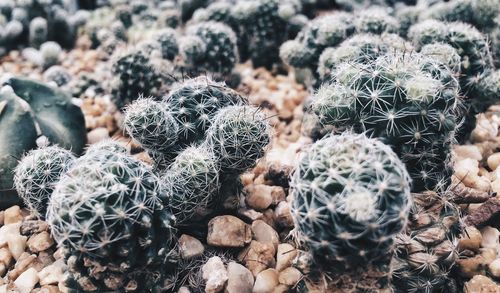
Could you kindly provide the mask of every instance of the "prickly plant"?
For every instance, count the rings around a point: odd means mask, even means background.
[[[177,41],[177,35],[174,29],[166,28],[161,30],[155,34],[154,38],[160,45],[162,56],[163,58],[171,61],[178,55],[179,51],[179,47]]]
[[[456,49],[450,45],[445,43],[433,43],[429,44],[423,45],[420,51],[421,54],[438,60],[448,66],[451,71],[458,77],[459,77],[461,69],[461,58]]]
[[[385,32],[388,33],[397,33],[399,30],[399,23],[397,19],[389,14],[386,9],[380,7],[374,6],[376,7],[370,7],[369,9],[360,11],[355,14],[355,19],[354,23],[356,27],[357,33],[366,33],[381,34]]]
[[[408,226],[406,230],[395,238],[396,248],[394,257],[392,261],[393,273],[392,283],[394,291],[399,293],[406,292],[458,292],[456,285],[450,276],[450,272],[458,256],[457,245],[457,238],[461,230],[461,223],[457,206],[449,200],[455,195],[450,190],[441,192],[429,191],[412,195],[414,202],[411,209]]]
[[[296,238],[311,253],[316,269],[332,273],[370,266],[376,267],[383,270],[391,256],[395,237],[405,226],[410,205],[410,179],[404,165],[390,147],[375,139],[368,138],[363,134],[355,134],[348,132],[338,136],[329,136],[317,141],[301,155],[291,181],[292,207],[292,215],[296,229]]]
[[[221,168],[223,172],[240,174],[256,165],[257,161],[264,155],[266,149],[270,142],[270,129],[265,116],[258,108],[251,106],[243,106],[238,105],[225,107],[217,113],[208,131],[206,143],[213,151],[215,156],[220,162]]]
[[[164,207],[165,195],[158,178],[146,165],[128,155],[101,149],[98,156],[92,155],[78,159],[66,174],[57,184],[49,203],[47,217],[54,239],[65,251],[68,268],[67,286],[72,289],[85,291],[152,292],[161,289],[163,273],[171,268],[169,262],[172,255],[172,248],[174,233],[173,226],[173,218]]]
[[[476,87],[474,94],[477,98],[472,101],[472,107],[474,108],[474,112],[479,113],[485,112],[491,105],[498,103],[500,95],[500,71],[499,69],[491,71],[484,75]]]
[[[116,76],[113,83],[112,94],[112,98],[118,107],[122,108],[139,97],[140,95],[149,96],[153,96],[157,94],[161,87],[163,82],[161,76],[150,58],[150,57],[139,51],[135,51],[121,56],[114,62],[112,70],[113,74]]]
[[[32,214],[38,217],[44,218],[46,213],[47,205],[55,185],[63,174],[70,168],[75,158],[71,152],[57,146],[48,146],[28,152],[20,161],[15,169],[14,180],[14,185],[19,195]]]
[[[333,82],[322,86],[311,100],[311,111],[317,115],[321,124],[338,128],[352,128],[357,132],[365,132],[374,137],[378,137],[391,146],[405,164],[413,180],[413,190],[418,191],[430,189],[449,183],[451,172],[449,164],[451,146],[460,118],[456,116],[460,106],[457,81],[447,66],[434,59],[414,53],[390,53],[367,64],[346,63],[339,65]]]
[[[50,67],[46,70],[45,71],[43,75],[44,80],[48,82],[53,82],[59,87],[63,86],[67,84],[71,81],[71,76],[69,72],[63,67],[61,66],[55,65]]]

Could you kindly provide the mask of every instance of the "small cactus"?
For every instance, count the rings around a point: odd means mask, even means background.
[[[179,46],[177,42],[177,35],[174,29],[166,28],[155,34],[154,38],[160,45],[161,52],[163,58],[172,61],[178,55],[179,51]]]
[[[360,33],[366,33],[381,34],[385,32],[388,33],[397,33],[399,30],[399,23],[397,19],[389,14],[384,8],[380,7],[372,7],[369,9],[360,11],[355,15],[355,19],[354,23],[359,34]]]
[[[30,151],[22,158],[15,169],[14,180],[14,185],[18,194],[26,205],[32,214],[38,217],[44,218],[46,213],[47,205],[50,197],[54,189],[54,185],[58,182],[60,178],[71,166],[75,158],[71,152],[65,149],[55,146],[50,146]]]

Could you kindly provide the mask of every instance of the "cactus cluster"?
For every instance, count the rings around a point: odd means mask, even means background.
[[[358,132],[367,132],[370,136],[378,137],[391,146],[406,165],[413,180],[413,191],[419,191],[436,188],[449,181],[451,170],[449,163],[451,144],[460,121],[457,115],[460,105],[457,80],[447,66],[433,59],[418,54],[390,53],[367,64],[345,63],[340,65],[332,83],[322,85],[311,101],[311,111],[316,114],[322,125],[330,125],[340,128],[352,128]]]
[[[176,85],[168,96],[157,102],[149,98],[140,99],[128,106],[125,112],[124,127],[128,134],[140,143],[148,152],[155,162],[157,170],[165,174],[163,177],[170,200],[170,206],[179,223],[187,222],[196,215],[206,213],[209,207],[221,202],[228,196],[226,191],[221,188],[223,182],[227,182],[230,178],[236,181],[239,175],[255,165],[258,159],[262,157],[270,139],[269,127],[263,114],[256,108],[249,106],[244,98],[232,89],[204,77],[198,77]]]
[[[0,5],[0,55],[4,55],[11,50],[29,46],[36,48],[40,47],[42,43],[49,41],[57,42],[61,46],[65,48],[72,48],[76,39],[78,28],[84,24],[89,14],[87,11],[72,9],[66,1],[54,0],[46,1],[34,0],[32,1],[3,1]]]
[[[86,133],[83,114],[80,108],[72,103],[71,99],[59,90],[50,87],[42,83],[20,78],[10,78],[2,86],[0,93],[0,187],[2,191],[1,206],[5,207],[20,202],[13,189],[13,171],[18,161],[25,152],[47,143],[68,149],[77,154],[81,152],[86,140]],[[28,193],[26,197],[32,197]]]
[[[126,154],[101,148],[88,150],[86,155],[76,160],[73,165],[56,185],[48,206],[47,219],[50,224],[53,235],[58,244],[64,247],[68,269],[66,283],[69,288],[89,292],[96,291],[119,290],[142,292],[146,290],[161,289],[161,272],[169,270],[169,262],[174,261],[172,249],[175,232],[173,225],[174,217],[163,207],[167,200],[159,179],[148,166]]]
[[[390,148],[378,140],[368,138],[363,134],[353,134],[348,132],[338,136],[328,136],[314,143],[300,158],[291,182],[293,200],[292,205],[292,215],[297,231],[297,238],[309,249],[316,267],[326,272],[340,272],[358,267],[371,265],[382,268],[390,259],[395,236],[403,230],[410,205],[410,179],[404,165]]]

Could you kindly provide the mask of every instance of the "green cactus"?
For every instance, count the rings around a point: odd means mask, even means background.
[[[166,28],[159,31],[155,34],[154,38],[160,45],[162,56],[165,59],[172,61],[178,55],[179,51],[179,46],[177,42],[177,35],[174,29]]]
[[[498,103],[500,95],[500,71],[498,68],[497,70],[491,71],[484,75],[478,84],[473,94],[476,98],[472,101],[472,105],[474,112],[479,113],[485,112],[490,106]]]
[[[68,268],[68,277],[65,282],[69,288],[89,292],[95,291],[100,292],[111,290],[117,292],[156,292],[162,288],[164,273],[174,268],[170,265],[173,255],[172,247],[174,240],[173,216],[164,208],[165,195],[158,178],[146,165],[128,155],[101,149],[99,157],[92,154],[78,159],[67,173],[57,184],[49,203],[47,217],[55,241],[65,249]]]
[[[51,144],[70,150],[76,154],[81,152],[86,141],[86,132],[83,114],[80,108],[72,103],[71,99],[60,91],[49,87],[41,83],[25,79],[15,78],[9,78],[0,94],[0,136],[2,143],[0,147],[0,188],[3,196],[0,201],[0,205],[4,208],[20,202],[13,189],[13,170],[23,153],[37,147],[37,141],[45,139]]]
[[[390,53],[367,64],[348,63],[339,65],[333,83],[327,84],[320,88],[311,101],[311,111],[316,114],[322,125],[343,128],[352,128],[357,132],[365,132],[374,137],[378,137],[384,142],[390,145],[406,165],[413,180],[413,190],[418,191],[437,188],[448,184],[452,172],[449,162],[452,142],[460,117],[456,117],[460,106],[458,91],[458,83],[447,66],[434,59],[417,54]]]
[[[410,179],[404,165],[390,148],[378,140],[368,138],[363,134],[353,134],[348,132],[338,136],[328,136],[316,142],[303,153],[291,181],[292,207],[292,216],[295,224],[297,238],[311,253],[317,270],[325,272],[337,273],[355,269],[360,266],[368,266],[383,267],[391,257],[395,237],[405,226],[410,205]]]
[[[20,161],[15,169],[14,184],[18,194],[33,215],[40,218],[44,218],[46,213],[48,201],[54,189],[54,185],[58,182],[60,178],[71,166],[75,158],[71,152],[57,146],[51,146],[29,151]]]
[[[432,43],[423,46],[420,51],[421,54],[435,59],[448,66],[451,71],[458,77],[460,76],[461,64],[461,58],[456,49],[448,44],[444,43]]]
[[[358,33],[366,33],[381,34],[385,32],[388,33],[397,33],[399,30],[399,23],[397,19],[389,14],[385,8],[374,6],[366,10],[362,10],[356,13],[354,22]]]

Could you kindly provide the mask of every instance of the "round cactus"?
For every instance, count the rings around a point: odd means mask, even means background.
[[[63,67],[62,66],[54,65],[49,68],[44,72],[43,76],[45,81],[49,82],[53,82],[59,87],[60,87],[67,84],[71,81],[71,76],[69,72]]]
[[[316,264],[326,271],[349,269],[362,265],[383,265],[391,254],[395,236],[405,227],[410,205],[410,179],[404,165],[390,148],[377,140],[368,138],[363,134],[356,135],[348,132],[340,136],[328,136],[314,143],[301,157],[291,182],[292,194],[292,215],[297,231],[297,237],[310,251]]]
[[[262,157],[271,140],[270,129],[265,116],[259,109],[251,106],[240,106],[236,105],[227,107],[219,111],[215,117],[209,130],[208,131],[206,144],[214,151],[215,157],[219,160],[223,172],[240,174],[256,165],[258,159]]]
[[[71,166],[75,158],[71,152],[65,149],[55,146],[50,146],[30,151],[22,158],[15,169],[14,181],[14,185],[19,195],[32,214],[41,218],[45,217],[47,207],[49,199],[54,189],[54,185],[58,182],[60,178]]]
[[[155,34],[154,38],[160,45],[162,55],[163,59],[172,60],[178,55],[179,51],[179,46],[177,42],[177,35],[174,29],[166,28]]]
[[[397,19],[388,14],[384,8],[380,7],[372,7],[366,10],[362,10],[356,14],[354,23],[358,32],[362,33],[366,33],[381,34],[385,32],[393,33],[397,33],[399,30],[399,23]]]
[[[163,182],[165,186],[169,202],[168,206],[176,218],[177,223],[182,224],[191,219],[204,214],[218,192],[219,184],[219,169],[218,164],[210,150],[203,147],[188,147],[178,155],[173,163],[165,173]]]
[[[120,57],[114,62],[112,72],[117,76],[112,91],[112,98],[119,108],[122,108],[131,102],[137,99],[140,95],[149,96],[157,94],[162,85],[162,79],[149,57],[139,51],[135,51]]]
[[[434,43],[428,44],[423,46],[420,51],[421,54],[436,59],[442,63],[446,64],[455,75],[459,76],[460,73],[461,61],[460,55],[458,54],[457,50],[448,44],[442,43]]]
[[[43,43],[40,47],[40,52],[43,62],[42,67],[47,68],[54,65],[59,63],[59,60],[61,56],[62,50],[61,46],[58,43],[51,41]]]
[[[474,94],[476,97],[472,102],[472,106],[476,113],[480,113],[485,112],[488,108],[490,106],[497,103],[500,96],[500,71],[499,69],[489,72],[482,78],[476,87]]]
[[[348,63],[339,65],[334,82],[323,86],[313,97],[311,108],[323,125],[345,128],[350,126],[359,132],[366,132],[390,145],[406,165],[413,180],[413,191],[419,191],[439,187],[448,183],[451,173],[449,162],[451,144],[460,118],[456,116],[460,106],[458,91],[458,83],[447,66],[434,59],[417,54],[391,53],[367,64]]]
[[[33,19],[32,19],[29,26],[29,38],[30,38],[29,42],[31,46],[37,48],[43,43],[47,41],[48,31],[48,25],[46,19],[45,19],[41,17],[37,17]]]
[[[205,133],[212,123],[212,119],[216,114],[220,110],[224,107],[237,104],[242,104],[246,102],[244,98],[234,90],[227,88],[224,84],[215,82],[206,77],[198,77],[173,86],[173,88],[168,96],[163,99],[164,108],[169,110],[179,126],[179,130],[178,145],[184,147],[196,142],[200,141],[205,138]]]
[[[159,103],[150,98],[141,98],[128,105],[125,110],[124,125],[125,130],[129,135],[140,143],[145,149],[160,153],[167,152],[171,149],[173,145],[177,140],[179,126],[170,113]]]
[[[87,291],[100,291],[117,290],[125,288],[129,291],[143,292],[159,285],[159,280],[143,280],[144,274],[156,265],[165,265],[171,251],[173,232],[172,224],[173,218],[164,208],[165,195],[159,183],[160,179],[144,164],[127,155],[100,149],[101,155],[99,161],[93,156],[80,158],[61,180],[57,184],[49,203],[47,217],[54,238],[59,245],[65,248],[69,274],[67,284],[70,288]],[[92,273],[99,270],[99,274]]]

